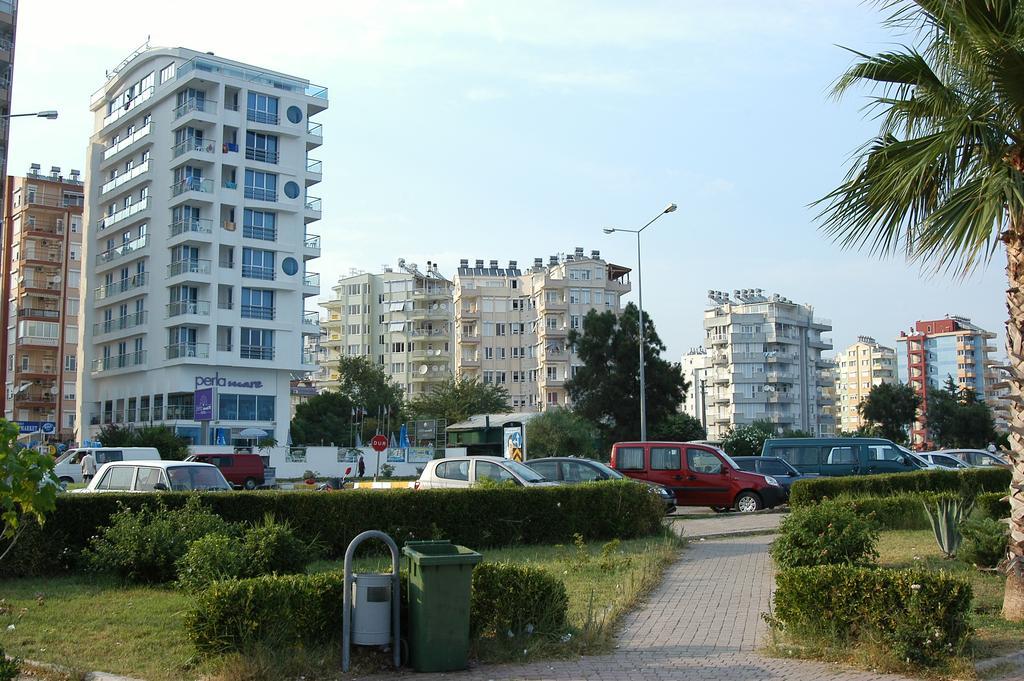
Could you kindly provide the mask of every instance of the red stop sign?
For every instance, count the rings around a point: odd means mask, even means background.
[[[377,452],[381,452],[385,451],[388,447],[389,443],[388,438],[384,435],[375,435],[370,442],[371,447]]]

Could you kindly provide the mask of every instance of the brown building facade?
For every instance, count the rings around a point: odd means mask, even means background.
[[[75,424],[79,298],[81,271],[84,187],[77,170],[71,170],[66,178],[56,166],[44,175],[36,163],[26,177],[7,177],[5,186],[2,258],[2,277],[3,297],[9,302],[2,308],[2,344],[5,356],[0,368],[4,390],[1,396],[4,417],[19,424],[22,433],[40,431],[50,439],[75,440]]]

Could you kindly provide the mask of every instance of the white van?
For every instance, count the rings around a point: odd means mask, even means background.
[[[153,447],[90,447],[72,449],[67,451],[56,460],[54,471],[60,481],[68,484],[83,482],[80,461],[87,452],[91,452],[95,460],[97,469],[105,463],[109,462],[127,460],[157,460],[161,458],[157,449]]]

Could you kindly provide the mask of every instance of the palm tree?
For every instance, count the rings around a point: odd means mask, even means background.
[[[819,201],[821,229],[844,247],[865,249],[876,255],[904,255],[913,263],[963,276],[986,264],[1004,247],[1006,255],[1008,320],[1006,330],[1011,385],[1013,482],[1010,489],[1011,525],[1003,615],[1009,620],[1024,621],[1024,360],[1024,0],[880,0],[887,14],[886,25],[909,37],[909,44],[873,56],[855,52],[857,60],[836,82],[833,94],[838,97],[855,85],[867,84],[871,90],[869,110],[880,122],[879,135],[862,146],[844,183]]]

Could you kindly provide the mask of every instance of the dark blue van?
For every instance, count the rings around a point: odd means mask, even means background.
[[[786,461],[802,473],[829,476],[839,476],[863,474],[908,472],[919,470],[920,466],[898,446],[889,440],[878,438],[772,438],[765,441],[762,451],[763,456],[777,457]]]

